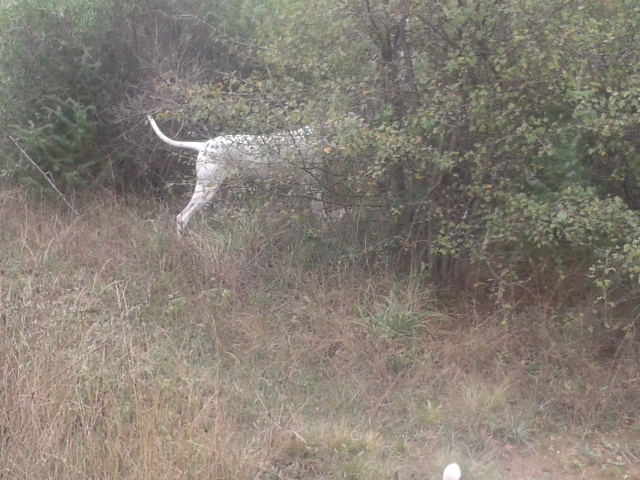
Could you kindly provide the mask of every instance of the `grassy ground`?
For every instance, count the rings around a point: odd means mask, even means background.
[[[290,215],[212,215],[198,219],[190,236],[178,242],[172,234],[172,214],[152,202],[131,205],[106,197],[86,201],[79,217],[5,185],[0,196],[0,477],[14,479],[337,479],[437,479],[448,462],[460,462],[464,479],[640,479],[639,372],[633,325],[623,319],[605,319],[587,307],[560,310],[542,302],[518,310],[494,303],[481,311],[462,298],[442,304],[428,288],[396,277],[365,261],[351,261],[350,248],[335,234]]]

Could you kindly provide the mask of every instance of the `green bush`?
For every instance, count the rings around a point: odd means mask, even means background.
[[[31,157],[37,162],[41,169],[50,175],[58,187],[63,190],[76,189],[87,186],[87,182],[98,179],[105,170],[107,162],[96,146],[100,144],[100,137],[103,126],[96,119],[95,107],[85,107],[71,100],[64,103],[60,103],[55,109],[47,109],[43,114],[40,122],[41,126],[23,131],[24,147],[31,153]]]
[[[193,88],[193,83],[185,84],[175,81],[185,75],[200,81],[216,65],[223,64],[230,68],[242,68],[241,62],[234,60],[235,34],[226,24],[223,32],[219,25],[237,12],[233,1],[219,9],[216,2],[179,2],[175,0],[154,0],[143,2],[80,0],[28,0],[24,2],[0,2],[0,104],[3,115],[2,125],[21,141],[34,159],[63,188],[78,188],[92,183],[100,172],[122,165],[127,178],[121,181],[127,182],[140,171],[149,172],[142,159],[148,159],[149,153],[142,142],[127,140],[135,136],[131,132],[154,105],[149,98],[184,99],[185,91]],[[235,27],[238,31],[251,28],[251,24],[238,21]],[[93,150],[91,155],[83,155],[86,149]]]
[[[326,140],[323,159],[330,172],[327,186],[339,203],[355,207],[360,225],[356,231],[370,253],[405,271],[425,273],[434,281],[461,282],[478,261],[495,266],[517,258],[511,276],[518,281],[525,281],[560,280],[573,268],[583,272],[587,289],[589,271],[600,282],[604,270],[597,265],[619,262],[616,271],[634,271],[631,252],[640,199],[637,174],[640,158],[636,121],[640,64],[636,50],[640,6],[624,0],[587,5],[577,1],[475,2],[471,4],[416,1],[399,4],[358,1],[338,5],[328,1],[272,0],[264,3],[255,18],[251,38],[256,61],[264,66],[253,70],[251,77],[235,75],[229,83],[209,84],[191,98],[195,116],[220,131],[263,133],[304,123],[340,125]],[[349,110],[365,118],[365,126],[339,124]],[[488,274],[500,276],[500,270],[488,269]]]
[[[505,199],[489,218],[483,259],[496,265],[516,265],[522,269],[523,276],[531,272],[547,270],[546,279],[556,277],[556,281],[572,272],[577,267],[583,272],[591,271],[599,288],[629,286],[629,281],[638,281],[639,261],[637,254],[637,233],[640,228],[640,215],[630,210],[619,197],[600,198],[594,189],[568,187],[562,192],[542,198],[521,193]]]
[[[9,124],[17,125],[30,152],[66,186],[79,186],[99,176],[107,163],[141,164],[139,171],[147,173],[153,135],[146,147],[133,135],[117,135],[126,127],[129,134],[149,110],[166,112],[168,117],[199,122],[192,136],[214,136],[220,133],[265,133],[311,124],[326,136],[320,152],[324,185],[335,203],[345,205],[359,223],[355,231],[363,252],[404,272],[415,271],[437,282],[462,282],[478,260],[496,266],[506,257],[518,259],[512,276],[525,283],[539,271],[556,272],[559,279],[569,269],[583,268],[600,286],[613,288],[635,271],[635,248],[632,233],[640,203],[640,144],[637,123],[640,98],[639,5],[631,0],[600,2],[546,0],[455,2],[405,1],[401,2],[305,0],[238,0],[195,2],[156,0],[144,3],[33,0],[1,6],[0,29],[13,33],[0,39],[0,106]],[[352,112],[364,121],[348,122]]]

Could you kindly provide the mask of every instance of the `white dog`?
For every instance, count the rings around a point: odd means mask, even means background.
[[[171,146],[198,151],[196,163],[196,185],[189,204],[176,218],[176,229],[179,236],[183,235],[189,220],[211,200],[222,183],[231,175],[245,174],[254,177],[267,178],[273,175],[276,167],[280,170],[295,163],[297,168],[308,178],[313,176],[308,173],[311,166],[306,165],[306,157],[314,146],[314,134],[310,127],[306,127],[290,132],[269,136],[239,135],[220,136],[204,142],[180,141],[172,140],[163,134],[152,117],[147,116],[151,126],[160,139]],[[317,193],[311,204],[312,213],[324,217],[324,205],[321,199],[321,194]],[[304,180],[303,185],[309,191],[309,182]]]

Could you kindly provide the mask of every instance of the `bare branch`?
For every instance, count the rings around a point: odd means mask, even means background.
[[[0,127],[0,131],[2,131],[15,145],[26,158],[35,168],[47,181],[53,189],[67,205],[75,215],[80,215],[75,209],[68,201],[64,195],[56,186],[46,173],[40,167],[27,153],[13,137],[4,129]]]

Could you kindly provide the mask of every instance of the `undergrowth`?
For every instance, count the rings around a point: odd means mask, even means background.
[[[416,279],[400,279],[363,259],[353,260],[334,229],[289,214],[210,214],[181,242],[173,236],[170,212],[149,200],[131,205],[105,195],[86,199],[79,217],[7,186],[0,196],[0,274],[0,476],[7,478],[232,479],[344,478],[349,479],[438,478],[449,461],[461,462],[465,478],[503,479],[503,465],[512,454],[552,455],[559,469],[588,477],[591,466],[601,479],[637,472],[638,437],[637,347],[632,322],[603,317],[590,308],[554,309],[544,302],[516,311],[496,305],[479,311],[477,302],[441,302],[436,293]]]

